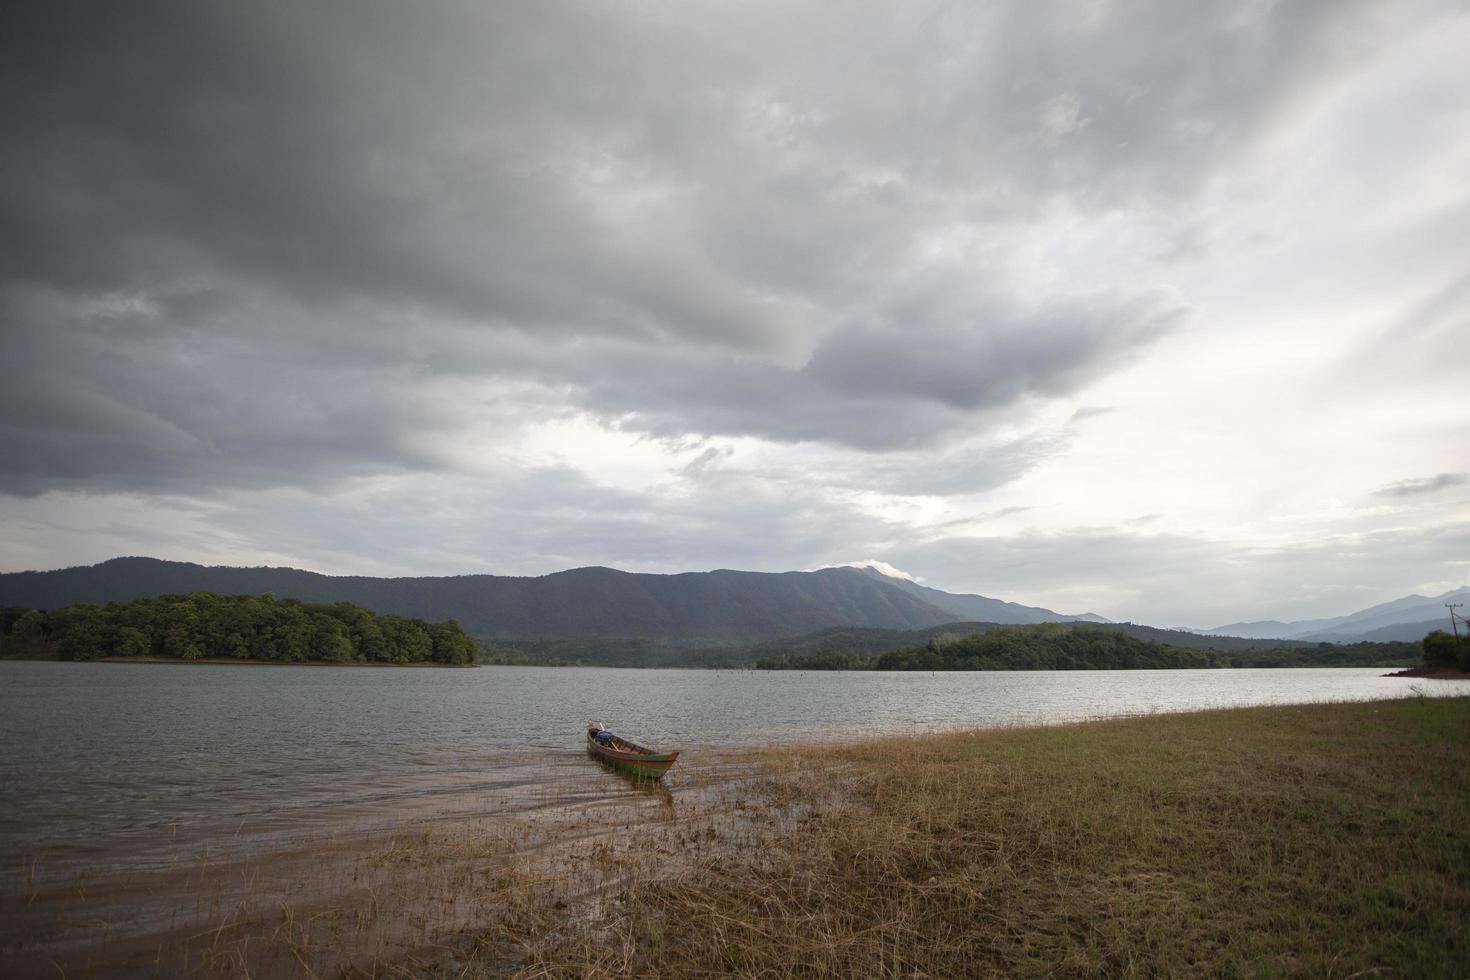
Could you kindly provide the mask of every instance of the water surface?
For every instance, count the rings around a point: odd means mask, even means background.
[[[592,717],[658,748],[682,748],[691,763],[707,748],[1087,718],[1222,706],[1470,693],[1470,682],[1386,678],[1379,669],[1322,669],[924,673],[570,669],[503,667],[457,670],[0,662],[0,854],[7,855],[6,881],[16,881],[14,865],[34,866],[41,877],[161,866],[195,851],[307,831],[341,831],[448,810],[477,812],[534,807],[581,793],[605,792],[609,777],[582,752],[583,724]]]

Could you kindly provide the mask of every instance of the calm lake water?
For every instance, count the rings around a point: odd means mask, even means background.
[[[697,764],[703,749],[889,733],[1067,720],[1207,707],[1470,693],[1470,682],[1384,678],[1378,669],[913,673],[570,669],[495,667],[465,670],[89,664],[0,662],[0,852],[5,893],[28,871],[42,880],[158,866],[237,845],[262,846],[283,835],[356,830],[424,815],[532,808],[621,785],[584,755],[582,730],[589,717],[652,745],[685,750],[680,766]]]

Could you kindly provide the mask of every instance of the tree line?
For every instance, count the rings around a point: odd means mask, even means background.
[[[455,619],[439,623],[381,614],[344,602],[317,604],[267,595],[249,596],[197,592],[184,595],[167,595],[105,605],[77,604],[50,611],[13,607],[0,608],[0,657],[36,659],[91,660],[107,657],[141,658],[150,657],[187,660],[222,659],[298,662],[466,664],[474,662],[477,646]]]
[[[867,670],[1021,670],[1154,669],[1312,666],[1398,666],[1413,663],[1418,653],[1418,644],[1394,642],[1339,645],[1324,643],[1313,647],[1283,646],[1265,649],[1224,651],[1189,648],[1136,637],[1115,629],[1077,622],[1004,627],[962,637],[942,638],[877,654],[839,649],[828,650],[807,656],[775,655],[758,659],[756,669]]]
[[[934,644],[889,652],[878,657],[875,667],[879,670],[1043,670],[1208,668],[1228,666],[1226,658],[1217,652],[1173,647],[1112,631],[1061,624],[1047,624],[1026,629],[999,629],[958,639],[945,645]]]

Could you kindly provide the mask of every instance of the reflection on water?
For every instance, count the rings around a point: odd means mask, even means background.
[[[644,774],[638,774],[619,769],[607,760],[598,756],[588,748],[587,755],[602,771],[624,781],[630,791],[641,795],[672,799],[667,781],[676,778],[670,773],[664,773],[657,777]]]
[[[599,767],[584,751],[584,719],[595,716],[644,743],[685,752],[666,780],[676,781],[713,748],[1224,706],[1393,697],[1416,693],[1470,693],[1470,683],[1384,678],[1374,669],[1304,670],[926,673],[914,674],[574,669],[496,667],[473,670],[368,670],[225,666],[2,663],[0,671],[0,851],[10,864],[0,870],[13,883],[15,866],[36,863],[42,875],[63,876],[79,868],[114,870],[159,866],[196,847],[256,846],[284,836],[385,826],[422,814],[474,815],[532,809],[629,789],[636,781]]]

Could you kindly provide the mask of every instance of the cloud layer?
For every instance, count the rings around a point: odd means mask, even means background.
[[[1320,497],[1407,504],[1430,493],[1463,518],[1463,484],[1422,446],[1376,430],[1390,419],[1439,438],[1470,432],[1454,383],[1424,352],[1463,335],[1464,251],[1469,204],[1450,176],[1469,158],[1454,53],[1466,28],[1453,3],[1237,3],[1187,10],[1161,0],[1121,7],[1065,4],[541,4],[506,8],[472,3],[27,5],[0,38],[0,330],[0,512],[34,530],[85,505],[100,514],[200,506],[200,548],[245,559],[287,553],[306,565],[392,565],[388,550],[353,550],[352,539],[476,541],[443,553],[522,573],[591,562],[650,568],[807,566],[874,554],[953,589],[996,580],[930,546],[981,524],[1020,540],[1102,525],[1131,541],[1210,540],[1240,556],[1283,538],[1269,507],[1315,507]],[[1280,480],[1315,451],[1280,446],[1271,413],[1326,412],[1343,389],[1361,390],[1363,468],[1332,468],[1328,487],[1277,486],[1254,511],[1192,509],[1221,485],[1200,446],[1221,440],[1244,487]],[[1392,121],[1395,147],[1368,146],[1367,118]],[[16,553],[44,555],[43,530],[13,534]],[[1155,471],[1166,446],[1190,479]],[[106,558],[65,548],[40,565]],[[156,532],[140,525],[128,550],[151,551]],[[287,501],[310,527],[264,512]],[[1397,407],[1414,385],[1422,418]],[[1316,407],[1284,395],[1329,390]],[[929,572],[899,556],[934,554]],[[458,571],[422,557],[414,570]]]

